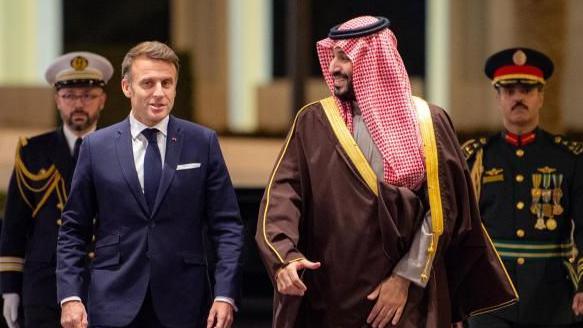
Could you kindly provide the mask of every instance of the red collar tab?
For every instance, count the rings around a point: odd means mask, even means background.
[[[531,132],[524,134],[520,135],[514,134],[510,132],[505,132],[504,136],[504,140],[508,143],[513,145],[517,147],[524,146],[535,141],[536,137],[535,131],[531,131]]]

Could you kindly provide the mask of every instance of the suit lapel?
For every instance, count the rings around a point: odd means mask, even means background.
[[[55,152],[51,152],[50,156],[51,156],[53,162],[65,181],[67,191],[70,190],[70,186],[74,168],[72,156],[68,145],[65,136],[62,129],[62,127],[55,131],[55,137],[54,142],[56,143]]]
[[[133,194],[143,211],[148,215],[149,213],[148,207],[140,185],[133,156],[132,139],[130,129],[129,119],[126,119],[120,127],[115,141],[117,158],[124,177],[132,194]]]
[[[155,215],[173,179],[182,147],[183,140],[181,131],[174,116],[170,116],[168,124],[166,143],[166,151],[162,175],[152,213],[152,217]]]

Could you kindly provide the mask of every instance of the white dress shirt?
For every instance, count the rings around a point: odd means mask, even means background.
[[[74,150],[74,146],[76,142],[77,138],[80,138],[65,124],[63,124],[63,132],[69,148],[70,152],[70,153],[73,157]],[[95,125],[89,129],[90,130],[81,136],[83,140],[87,135],[96,130],[96,126]]]
[[[162,167],[164,167],[164,163],[166,150],[167,128],[168,128],[169,116],[167,116],[157,124],[150,127],[137,120],[134,116],[133,110],[129,115],[130,129],[132,141],[133,156],[136,170],[142,191],[144,191],[144,160],[146,151],[148,144],[147,138],[141,133],[144,129],[153,128],[158,129],[157,138],[158,147],[161,155]]]

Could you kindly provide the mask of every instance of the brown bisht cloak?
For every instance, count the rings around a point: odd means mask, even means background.
[[[355,151],[342,146],[322,106],[325,100],[305,106],[298,114],[276,163],[264,195],[259,213],[256,241],[270,277],[274,281],[277,270],[290,262],[303,258],[323,263],[319,270],[304,270],[301,276],[308,289],[304,297],[286,296],[275,292],[273,327],[366,327],[366,319],[375,302],[365,299],[383,279],[389,276],[399,260],[407,251],[429,205],[425,187],[416,192],[379,181],[376,195],[358,168],[369,163],[353,159],[348,153]],[[442,109],[432,106],[430,110],[437,143],[439,186],[444,216],[443,222],[444,227],[426,288],[410,284],[408,302],[398,327],[447,327],[469,315],[488,311],[514,302],[517,297],[514,288],[481,224],[468,170],[450,121]]]

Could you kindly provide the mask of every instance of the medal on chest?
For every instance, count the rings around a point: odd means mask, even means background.
[[[552,231],[556,229],[558,224],[555,217],[561,215],[564,210],[561,204],[563,193],[561,188],[563,180],[563,174],[557,173],[556,169],[548,167],[539,168],[536,173],[532,174],[531,205],[530,210],[532,214],[536,216],[536,220],[534,228],[538,230],[547,230]]]

